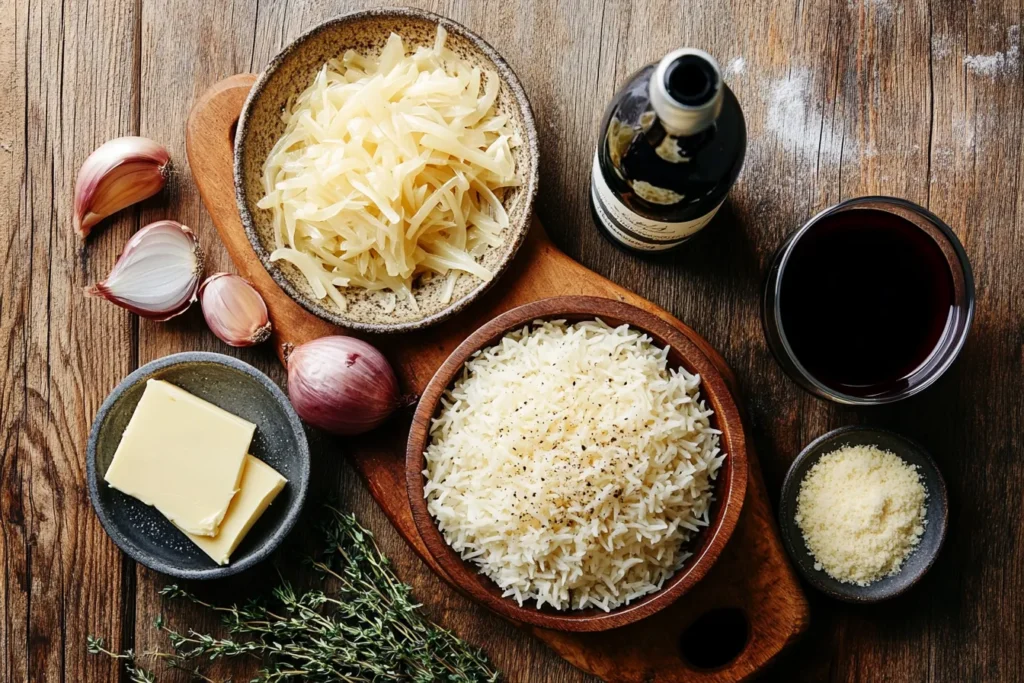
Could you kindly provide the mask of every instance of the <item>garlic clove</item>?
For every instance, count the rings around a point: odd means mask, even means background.
[[[95,150],[80,168],[75,185],[73,226],[76,232],[82,237],[86,237],[94,226],[108,216],[157,193],[165,184],[169,168],[169,154],[163,146],[152,140],[142,137],[122,137],[108,141]]]
[[[85,289],[87,295],[105,298],[113,303],[148,319],[164,321],[183,313],[197,297],[197,291],[204,264],[204,255],[195,234],[187,227],[171,220],[161,220],[143,227],[129,239],[121,255],[106,279]]]
[[[211,331],[220,339],[229,345],[237,347],[251,346],[262,342],[269,338],[272,328],[268,315],[268,310],[262,297],[249,282],[240,276],[228,273],[216,273],[207,278],[199,290],[199,297],[204,317]]]

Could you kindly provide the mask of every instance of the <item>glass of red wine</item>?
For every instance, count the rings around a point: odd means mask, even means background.
[[[779,249],[768,272],[762,300],[762,319],[768,344],[781,366],[797,383],[815,395],[842,403],[859,405],[888,403],[914,395],[934,383],[952,364],[966,340],[974,313],[975,297],[972,269],[960,241],[946,224],[929,211],[906,200],[886,197],[863,197],[845,201],[819,213],[788,238]]]

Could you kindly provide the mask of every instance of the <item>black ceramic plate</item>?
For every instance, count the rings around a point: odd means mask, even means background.
[[[837,599],[858,603],[874,602],[890,598],[907,591],[925,574],[935,561],[944,540],[947,523],[947,495],[944,481],[934,462],[920,445],[895,433],[879,429],[852,426],[834,430],[813,441],[798,456],[791,465],[784,481],[779,505],[780,525],[784,543],[791,558],[806,581],[816,588]],[[917,466],[928,493],[925,531],[918,545],[905,560],[898,573],[865,586],[839,582],[823,571],[814,569],[814,559],[807,548],[799,527],[795,521],[796,501],[800,485],[806,473],[822,456],[847,445],[874,445],[897,455],[907,462]]]
[[[120,383],[102,404],[91,429],[87,454],[87,480],[90,498],[104,529],[115,543],[133,559],[157,571],[180,578],[211,579],[239,573],[266,558],[294,526],[302,507],[308,486],[310,458],[305,433],[301,423],[284,393],[264,374],[238,359],[217,353],[189,352],[164,357],[142,366]],[[258,425],[249,452],[273,467],[289,482],[247,535],[225,566],[219,566],[155,509],[108,486],[103,479],[130,418],[143,393],[146,381],[152,377],[164,380]]]

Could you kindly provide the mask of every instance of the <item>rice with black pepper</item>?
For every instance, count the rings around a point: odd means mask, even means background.
[[[599,320],[566,325],[564,321],[539,322],[515,332],[471,358],[451,390],[446,393],[426,451],[427,506],[448,543],[521,604],[530,599],[559,609],[596,607],[607,611],[658,590],[690,555],[683,546],[702,527],[707,526],[714,479],[726,455],[719,450],[719,432],[710,426],[711,411],[699,397],[700,377],[668,366],[666,349],[658,348],[649,337],[624,325],[614,329]]]

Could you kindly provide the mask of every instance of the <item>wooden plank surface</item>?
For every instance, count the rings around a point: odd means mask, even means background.
[[[768,487],[775,496],[787,465],[803,444],[831,427],[858,422],[890,427],[926,444],[947,477],[952,509],[947,546],[931,574],[912,593],[885,605],[853,608],[812,595],[811,634],[779,662],[770,677],[798,681],[1014,681],[1024,677],[1024,496],[1021,304],[1024,285],[1024,68],[1020,51],[1021,1],[952,2],[944,0],[567,0],[408,2],[450,16],[487,38],[517,71],[533,103],[541,134],[542,180],[537,212],[558,245],[593,270],[641,294],[695,328],[721,352],[740,379]],[[211,626],[198,611],[161,603],[154,593],[164,578],[122,559],[92,514],[84,488],[84,447],[90,420],[107,392],[136,365],[177,350],[204,349],[231,352],[204,329],[197,310],[163,325],[138,321],[104,302],[81,298],[81,287],[105,275],[129,233],[154,218],[173,217],[196,228],[216,270],[230,266],[190,179],[184,152],[184,123],[193,98],[224,76],[261,67],[286,42],[322,19],[368,3],[291,0],[205,3],[198,0],[93,0],[86,2],[0,0],[0,440],[0,680],[118,680],[110,663],[84,655],[84,637],[92,631],[121,646],[154,646],[152,619],[160,612],[179,625]],[[838,200],[867,193],[893,194],[924,204],[951,223],[973,261],[978,291],[977,321],[963,356],[947,377],[922,395],[896,406],[858,410],[826,404],[799,391],[773,362],[760,330],[756,299],[765,264],[784,236],[815,212]],[[624,254],[600,238],[589,217],[585,192],[600,113],[617,86],[635,69],[684,43],[706,48],[720,59],[746,113],[750,137],[747,162],[731,201],[704,235],[675,256],[649,262]],[[433,617],[486,648],[511,681],[582,681],[588,679],[535,641],[446,589],[391,530],[333,443],[318,443],[320,492],[335,491],[377,536]],[[71,187],[78,167],[92,148],[109,137],[133,133],[155,137],[169,147],[177,170],[164,194],[107,222],[84,247],[70,228]],[[235,353],[283,381],[270,348]]]

